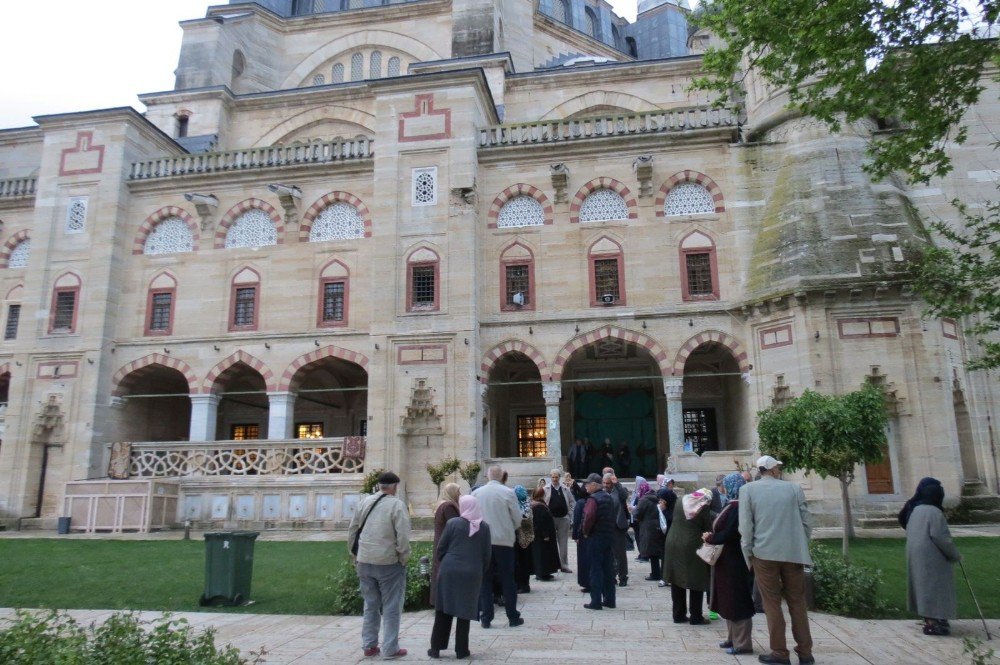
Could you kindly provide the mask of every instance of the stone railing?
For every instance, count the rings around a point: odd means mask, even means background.
[[[345,451],[345,438],[282,440],[224,441],[206,442],[132,443],[131,448],[129,477],[247,476],[324,474],[337,473],[355,473],[363,471],[365,447],[363,437],[353,437],[354,450]]]
[[[129,179],[133,181],[157,179],[199,174],[210,174],[303,165],[322,164],[370,158],[374,155],[374,141],[364,138],[345,140],[336,140],[284,146],[276,146],[163,157],[132,164]]]
[[[36,192],[37,178],[33,177],[26,177],[24,178],[17,178],[0,180],[0,199],[29,197],[34,196]]]
[[[718,128],[736,128],[739,123],[739,115],[730,108],[701,107],[648,112],[625,116],[611,116],[581,119],[568,119],[493,126],[479,130],[479,147],[491,147],[574,141],[586,139],[649,134],[675,133]]]

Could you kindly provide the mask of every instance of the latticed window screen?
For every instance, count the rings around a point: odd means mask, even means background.
[[[544,211],[540,202],[530,196],[522,195],[508,200],[501,208],[498,214],[497,223],[497,228],[507,228],[540,225],[544,224]]]
[[[233,321],[233,326],[252,326],[255,321],[256,287],[237,287],[235,297]]]
[[[627,220],[629,216],[627,204],[621,195],[611,189],[600,189],[589,194],[580,207],[579,216],[579,221],[583,222],[594,221],[604,221]]]
[[[514,305],[514,295],[519,293],[523,295],[523,300],[522,304],[526,305],[530,304],[530,299],[529,292],[530,286],[528,265],[508,265],[505,267],[506,275],[506,301],[508,305]]]
[[[344,82],[345,69],[343,63],[335,63],[332,68],[332,74],[331,83],[340,83]]]
[[[554,0],[553,5],[553,16],[558,22],[567,23],[568,9],[566,0]]]
[[[689,295],[711,295],[714,291],[713,287],[711,267],[710,254],[706,253],[690,253],[685,255],[686,263],[688,289]]]
[[[320,86],[325,84],[325,78],[323,74],[318,74],[313,77],[312,85],[316,86]]]
[[[382,55],[380,51],[373,51],[370,56],[369,69],[369,78],[374,79],[382,77]]]
[[[342,239],[348,239],[363,238],[365,234],[364,222],[354,205],[344,202],[336,202],[326,207],[316,218],[310,230],[309,241],[314,242]]]
[[[233,424],[231,427],[231,440],[255,440],[260,438],[260,428],[258,424]]]
[[[190,252],[193,248],[193,234],[185,221],[178,217],[169,217],[159,222],[146,239],[143,249],[143,254],[150,255]]]
[[[31,239],[24,239],[12,249],[8,261],[8,268],[22,268],[26,266],[31,250]]]
[[[170,325],[170,318],[173,294],[168,292],[163,293],[153,293],[151,300],[151,306],[149,328],[152,331],[165,331],[169,329]]]
[[[414,169],[412,173],[412,205],[416,206],[427,205],[432,205],[436,203],[436,177],[437,173],[436,168],[428,168]]]
[[[340,322],[344,320],[344,304],[345,286],[344,282],[339,281],[325,283],[323,289],[323,299],[322,320],[325,322]]]
[[[428,266],[411,266],[411,278],[412,296],[411,300],[413,307],[432,307],[435,303],[435,267],[432,265]]]
[[[596,37],[597,35],[597,26],[596,19],[593,12],[589,8],[585,10],[585,32],[590,35]]]
[[[12,304],[8,306],[8,310],[6,322],[4,330],[4,340],[16,340],[19,323],[21,304]]]
[[[79,233],[84,231],[86,222],[88,201],[87,197],[71,198],[67,211],[66,228],[66,233]]]
[[[56,295],[55,311],[52,326],[53,330],[68,330],[72,329],[75,309],[77,291],[59,291]]]
[[[594,271],[595,299],[599,301],[606,295],[612,295],[615,301],[620,300],[619,283],[619,262],[617,258],[609,259],[598,259],[594,261]]]
[[[355,52],[351,58],[351,81],[361,80],[363,76],[364,56],[359,52]]]
[[[547,418],[543,415],[517,416],[517,441],[519,457],[543,457],[547,455]]]
[[[715,213],[715,204],[712,194],[702,185],[695,183],[683,183],[672,188],[667,195],[664,204],[664,214],[669,216],[676,215]]]
[[[389,59],[387,67],[387,76],[391,77],[395,77],[400,75],[401,69],[401,62],[399,57],[394,56]]]
[[[318,439],[323,437],[323,423],[298,423],[295,427],[295,439]]]
[[[228,230],[225,241],[225,248],[259,247],[277,244],[277,232],[269,214],[263,210],[255,208],[243,213]]]
[[[711,408],[700,408],[698,409],[684,409],[682,416],[685,442],[690,442],[693,452],[701,453],[707,450],[718,450],[718,444],[715,419],[715,410]]]

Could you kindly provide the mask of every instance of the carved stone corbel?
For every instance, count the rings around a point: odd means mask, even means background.
[[[207,231],[214,223],[214,216],[219,203],[217,198],[211,194],[204,194],[191,192],[184,194],[184,198],[188,201],[194,203],[198,214],[201,218],[201,227],[202,231]]]
[[[300,188],[296,186],[290,186],[274,183],[267,186],[268,190],[276,194],[285,213],[285,224],[295,227],[299,221],[298,203],[301,199],[302,193]]]
[[[640,185],[639,190],[639,198],[650,197],[652,193],[652,183],[653,171],[652,167],[653,155],[640,155],[633,161],[633,168]]]
[[[555,203],[565,203],[568,201],[567,192],[569,169],[564,163],[558,163],[550,166],[552,184],[555,191]]]

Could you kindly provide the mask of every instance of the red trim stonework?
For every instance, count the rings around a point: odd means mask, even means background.
[[[535,292],[535,286],[534,255],[530,248],[519,242],[514,242],[503,250],[499,261],[500,311],[532,311],[536,309]],[[518,306],[507,302],[507,267],[525,265],[528,270],[528,303],[522,306]],[[504,253],[515,247],[521,247],[528,253],[528,257],[518,257],[504,258]]]
[[[942,318],[941,320],[942,332],[943,336],[948,339],[957,340],[959,337],[959,328],[956,320],[952,318]]]
[[[93,145],[93,132],[89,131],[77,132],[75,147],[61,150],[59,176],[81,175],[102,173],[105,145]]]
[[[793,333],[791,324],[785,324],[783,325],[766,328],[759,331],[759,343],[762,350],[778,348],[793,345]]]
[[[584,184],[577,192],[571,201],[570,208],[570,223],[579,223],[579,214],[580,208],[589,194],[600,189],[609,189],[618,193],[624,199],[629,213],[627,219],[632,220],[638,219],[638,208],[636,199],[626,185],[610,177],[599,177]]]
[[[484,384],[488,382],[489,373],[499,360],[504,356],[510,353],[520,353],[531,359],[535,364],[540,374],[544,378],[548,370],[547,364],[541,353],[534,346],[519,340],[509,340],[497,345],[485,354],[481,363],[479,381]]]
[[[421,94],[415,96],[414,111],[401,113],[398,125],[398,142],[406,142],[443,139],[451,138],[451,109],[434,109],[434,94]]]
[[[147,217],[140,226],[133,241],[132,255],[143,255],[146,241],[159,222],[172,217],[177,217],[183,220],[191,231],[193,240],[192,245],[192,251],[198,251],[200,238],[200,231],[199,226],[192,216],[183,209],[175,206],[166,206],[156,211]]]
[[[243,350],[239,350],[218,363],[208,374],[202,382],[200,391],[203,395],[213,393],[216,381],[227,371],[238,363],[244,364],[259,373],[263,379],[268,392],[276,392],[276,383],[274,373],[262,362]]]
[[[152,288],[148,290],[146,312],[144,324],[144,335],[149,336],[167,336],[172,335],[173,329],[174,316],[176,305],[176,286],[165,288]],[[151,328],[154,296],[160,294],[170,294],[171,298],[170,302],[167,328],[162,330],[155,330]]]
[[[624,252],[619,243],[606,236],[602,236],[592,244],[588,252],[588,262],[589,302],[591,307],[610,307],[627,305]],[[597,260],[608,260],[613,259],[617,261],[618,293],[618,299],[610,305],[601,302],[601,294],[596,293],[596,284],[595,265]],[[594,252],[593,246],[606,239],[618,247],[618,252]]]
[[[0,269],[4,268],[8,268],[8,264],[10,255],[15,247],[20,244],[23,240],[30,239],[30,230],[24,229],[14,234],[7,239],[0,251]]]
[[[349,192],[339,191],[333,191],[324,195],[314,202],[304,214],[300,225],[299,242],[308,242],[313,223],[318,215],[333,203],[342,202],[353,205],[357,210],[364,224],[364,238],[372,238],[372,220],[370,210],[362,200]]]
[[[421,249],[426,249],[434,254],[436,258],[430,261],[420,261],[412,262],[408,258],[406,268],[406,311],[415,313],[432,312],[436,312],[440,310],[441,288],[441,281],[440,258],[438,254],[428,248],[417,248],[411,255]],[[434,300],[432,305],[426,305],[414,306],[413,299],[413,268],[433,266],[434,270]]]
[[[715,214],[720,214],[725,212],[724,198],[720,187],[708,176],[700,172],[685,170],[672,176],[662,185],[655,199],[656,216],[660,218],[666,217],[664,207],[666,198],[670,190],[679,184],[692,183],[701,185],[707,189],[712,196],[715,207]],[[689,215],[674,215],[670,217],[685,218]]]
[[[349,308],[350,280],[348,276],[330,277],[320,278],[317,307],[317,327],[326,328],[347,327],[349,318]],[[343,315],[342,320],[325,321],[323,317],[324,309],[324,298],[326,285],[332,283],[343,283]]]
[[[214,249],[225,249],[225,241],[229,229],[236,220],[244,213],[255,208],[263,211],[268,214],[275,226],[276,232],[276,245],[284,244],[284,224],[276,209],[267,202],[256,198],[249,198],[235,205],[227,211],[220,221],[216,232]]]
[[[892,317],[857,317],[837,319],[838,333],[839,339],[860,339],[896,337],[900,332],[900,323],[898,318]]]
[[[290,390],[295,376],[301,368],[326,358],[338,358],[359,366],[366,371],[370,360],[363,354],[331,345],[323,348],[316,349],[295,359],[283,372],[277,387],[278,391],[285,392]]]
[[[81,285],[78,284],[70,287],[58,287],[53,289],[51,303],[48,332],[51,334],[72,334],[76,332],[79,312],[81,305],[80,292],[81,294]],[[58,293],[74,292],[75,294],[71,323],[69,328],[54,328]]]
[[[688,340],[678,352],[674,360],[672,369],[670,373],[675,376],[683,375],[686,362],[691,353],[704,344],[714,343],[724,346],[730,351],[737,362],[741,373],[748,373],[750,369],[748,352],[741,342],[732,336],[724,332],[716,330],[710,330],[699,333]]]
[[[36,378],[43,380],[53,380],[74,378],[78,376],[79,364],[75,361],[48,361],[37,364]]]
[[[430,344],[426,345],[409,345],[397,347],[397,365],[416,365],[439,364],[447,364],[447,344]]]
[[[192,368],[183,361],[166,355],[154,353],[135,360],[120,368],[115,374],[112,380],[112,393],[116,396],[126,396],[128,389],[135,380],[157,367],[165,367],[179,371],[184,377],[188,385],[190,393],[194,394],[198,392],[198,380]]]
[[[574,353],[580,349],[604,339],[612,338],[635,344],[647,350],[657,363],[663,376],[670,376],[671,368],[667,360],[667,354],[664,348],[652,338],[645,334],[612,325],[608,325],[575,337],[558,352],[550,378],[551,381],[560,381],[566,364]]]
[[[523,183],[517,183],[500,192],[491,204],[488,214],[488,228],[496,229],[500,210],[508,201],[519,196],[529,196],[539,202],[543,208],[544,225],[553,225],[553,206],[541,190],[531,185]],[[510,230],[519,229],[526,227],[515,227]]]
[[[231,282],[230,300],[228,326],[229,332],[250,331],[258,330],[260,322],[260,315],[261,283],[259,274],[252,270],[257,276],[257,282]],[[249,325],[237,325],[235,321],[236,309],[236,301],[237,289],[242,288],[254,288],[253,323]],[[238,274],[244,272],[241,270]]]
[[[680,279],[682,294],[682,300],[689,301],[719,300],[720,296],[716,248],[714,244],[710,247],[684,248],[679,249],[680,273]],[[712,284],[712,292],[708,294],[691,294],[688,281],[687,262],[687,256],[696,254],[708,254]]]

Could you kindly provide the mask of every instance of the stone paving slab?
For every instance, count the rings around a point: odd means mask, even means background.
[[[762,614],[754,617],[754,655],[727,656],[716,646],[725,636],[724,621],[702,626],[672,623],[669,590],[642,579],[649,569],[633,559],[630,563],[630,585],[617,589],[617,609],[593,611],[581,607],[590,597],[579,592],[575,574],[559,574],[553,582],[532,581],[532,593],[519,596],[518,603],[526,624],[512,630],[499,607],[492,629],[485,630],[473,622],[469,643],[475,663],[569,663],[582,660],[623,665],[659,663],[748,665],[757,662],[757,654],[767,652],[766,622]],[[176,613],[196,628],[215,627],[219,644],[232,644],[249,657],[251,651],[266,650],[263,662],[272,665],[340,665],[379,661],[362,657],[359,617],[238,614],[219,612]],[[886,621],[858,620],[811,612],[810,623],[815,644],[814,654],[821,665],[877,665],[896,663],[911,665],[935,665],[967,662],[962,653],[963,636],[984,637],[981,621],[955,620],[951,637],[924,637],[916,620]],[[430,611],[403,614],[400,644],[410,652],[405,661],[430,661],[426,654],[433,618]],[[103,622],[112,612],[105,610],[74,610],[69,613],[82,623]],[[1000,635],[1000,621],[989,620],[991,630]],[[455,661],[453,651],[444,651],[442,659]],[[0,618],[13,615],[13,609],[0,609]],[[154,618],[160,613],[142,612],[143,618]],[[788,645],[794,645],[789,629]]]

